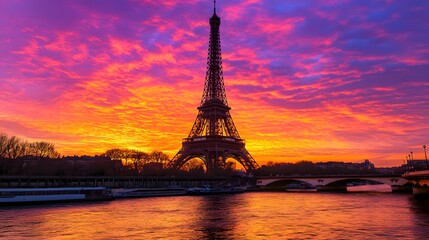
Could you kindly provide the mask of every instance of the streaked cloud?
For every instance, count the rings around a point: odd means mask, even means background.
[[[233,117],[241,136],[246,139],[248,149],[258,162],[311,160],[316,161],[333,160],[360,161],[367,158],[379,165],[396,165],[403,162],[403,156],[413,149],[416,158],[423,158],[422,144],[428,144],[429,126],[428,94],[429,58],[429,3],[423,0],[409,1],[328,1],[233,0],[218,2],[217,13],[221,18],[221,36],[224,73],[228,99]],[[173,156],[181,145],[181,139],[187,136],[195,119],[203,88],[205,75],[209,32],[208,18],[212,15],[212,3],[208,1],[154,1],[150,0],[104,1],[29,0],[15,1],[3,0],[0,4],[0,131],[30,139],[54,142],[62,154],[97,154],[114,147],[129,147],[146,151],[161,150]]]

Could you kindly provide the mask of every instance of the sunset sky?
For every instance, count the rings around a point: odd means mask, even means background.
[[[414,150],[414,158],[424,159],[422,144],[429,144],[429,0],[398,1],[356,0],[299,0],[218,0],[217,12],[222,22],[220,28],[225,85],[232,116],[241,137],[246,140],[246,147],[260,165],[270,161],[296,162],[300,160],[323,161],[331,160],[360,162],[367,158],[378,166],[400,165],[410,151]],[[64,155],[100,154],[111,148],[130,148],[149,152],[160,149],[171,157],[181,148],[181,139],[187,137],[195,119],[202,94],[206,69],[209,28],[208,20],[212,14],[212,0],[131,0],[127,1],[89,0],[0,0],[0,131],[32,141],[46,141],[55,143],[57,150]]]

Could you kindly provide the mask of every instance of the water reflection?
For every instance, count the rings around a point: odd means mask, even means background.
[[[231,238],[233,234],[236,224],[239,219],[237,219],[238,215],[234,213],[234,208],[239,207],[243,205],[243,201],[240,195],[218,195],[214,196],[203,196],[199,197],[200,203],[197,210],[199,216],[195,225],[195,230],[203,233],[203,239],[220,239]]]
[[[429,199],[416,199],[412,197],[409,197],[409,201],[410,207],[413,213],[415,213],[411,216],[413,216],[412,220],[414,223],[413,228],[416,239],[422,239],[427,238],[428,233],[429,221]]]
[[[94,218],[92,215],[97,213],[108,214],[106,203],[96,202],[91,202],[87,203],[68,203],[33,205],[24,206],[6,207],[0,209],[1,220],[0,229],[0,239],[2,236],[6,239],[43,239],[49,236],[57,236],[60,238],[67,238],[67,236],[76,236],[76,229],[85,229],[85,226],[89,226],[87,222],[82,221],[83,217],[82,215],[85,213],[85,217]],[[90,234],[90,231],[85,231],[85,235]]]
[[[405,194],[369,193],[246,193],[234,195],[204,196],[193,196],[131,199],[93,204],[84,203],[7,208],[0,208],[0,239],[155,239],[426,239],[429,222],[429,200],[417,200]]]
[[[416,214],[420,214],[429,216],[429,199],[416,199],[412,197],[410,197],[410,204],[413,211],[415,211]]]

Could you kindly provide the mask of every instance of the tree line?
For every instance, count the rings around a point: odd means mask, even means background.
[[[152,176],[180,175],[201,176],[205,174],[205,165],[201,160],[195,159],[191,159],[179,170],[166,169],[170,159],[168,155],[160,151],[155,151],[148,153],[137,150],[124,148],[122,149],[117,148],[108,150],[100,155],[92,156],[60,156],[60,153],[56,151],[54,143],[44,142],[30,142],[15,136],[9,136],[5,133],[0,133],[0,175],[44,175],[67,176],[135,176],[139,175]],[[303,175],[326,175],[349,174],[371,174],[379,172],[368,162],[373,167],[369,167],[363,163],[355,163],[357,164],[339,162],[315,163],[308,161],[301,161],[296,163],[276,163],[270,162],[255,171],[254,174],[266,176],[273,175],[292,175],[296,174]],[[232,162],[227,162],[224,170],[224,174],[235,174],[232,166]]]
[[[140,151],[132,149],[111,149],[106,151],[102,156],[106,156],[112,160],[121,161],[122,164],[127,168],[134,171],[134,174],[140,174],[147,173],[145,174],[153,173],[161,173],[165,168],[170,160],[168,155],[160,151],[154,151],[151,153],[147,153]]]
[[[15,159],[19,157],[26,156],[32,156],[42,158],[46,157],[51,158],[58,158],[60,155],[55,149],[54,143],[42,142],[33,142],[31,143],[26,140],[22,139],[18,137],[14,136],[9,137],[6,133],[0,133],[0,158],[4,158]]]
[[[5,133],[0,133],[0,175],[21,175],[27,169],[29,164],[22,159],[25,157],[30,157],[38,160],[46,158],[59,158],[60,154],[56,151],[53,143],[45,142],[30,142],[26,140],[20,138],[16,136],[9,136]]]
[[[31,175],[74,176],[131,176],[144,175],[149,176],[172,175],[201,175],[205,173],[203,161],[191,160],[180,170],[175,170],[165,169],[170,160],[168,155],[160,151],[155,151],[148,153],[132,149],[121,149],[117,148],[108,150],[100,155],[90,156],[62,156],[59,152],[55,150],[55,144],[47,142],[30,142],[15,136],[9,136],[5,133],[0,133],[0,175]]]
[[[128,174],[139,175],[182,175],[201,176],[205,174],[205,167],[204,163],[200,160],[196,159],[192,159],[186,162],[182,168],[178,170],[167,169],[167,166],[170,161],[170,159],[168,155],[160,151],[156,150],[150,153],[147,153],[140,151],[132,149],[120,149],[119,148],[107,150],[102,156],[108,157],[113,160],[121,161],[128,170]]]

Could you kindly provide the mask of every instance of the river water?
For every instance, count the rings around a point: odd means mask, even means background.
[[[429,200],[414,200],[410,195],[386,193],[320,193],[252,192],[232,195],[160,197],[116,200],[107,202],[81,203],[69,203],[0,208],[0,239],[6,239],[429,239]]]

